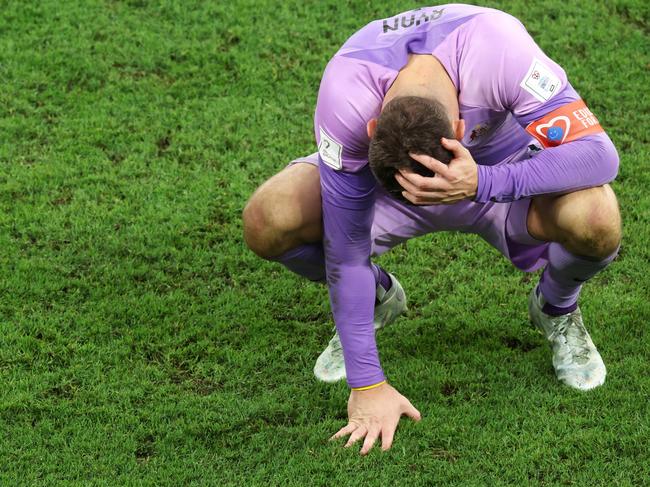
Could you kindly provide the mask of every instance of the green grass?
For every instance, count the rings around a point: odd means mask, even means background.
[[[366,458],[325,440],[346,422],[347,386],[318,384],[310,369],[332,330],[325,288],[302,281],[278,265],[257,259],[242,243],[240,213],[252,190],[293,158],[313,151],[312,116],[321,70],[342,42],[365,22],[417,6],[411,2],[280,2],[241,0],[233,2],[63,1],[0,1],[0,485],[49,485],[59,482],[88,485],[527,485],[639,485],[650,477],[650,305],[650,214],[648,150],[648,3],[643,1],[573,2],[488,2],[521,18],[543,48],[560,63],[618,146],[622,162],[615,188],[622,206],[625,234],[621,258],[584,288],[582,303],[588,326],[610,369],[606,386],[585,395],[557,385],[545,342],[527,324],[525,298],[536,277],[520,273],[488,246],[473,236],[442,234],[411,241],[379,260],[400,277],[410,297],[411,314],[378,337],[384,367],[392,382],[423,412],[422,423],[402,422],[391,452],[374,451]]]

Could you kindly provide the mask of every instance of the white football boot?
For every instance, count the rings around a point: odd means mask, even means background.
[[[379,303],[375,306],[373,323],[376,331],[393,323],[396,318],[407,311],[407,306],[405,293],[400,283],[393,275],[389,273],[391,281],[391,288],[387,291],[379,284],[377,285],[376,298]],[[332,383],[345,379],[346,375],[343,352],[342,347],[338,333],[336,332],[327,347],[317,359],[314,369],[314,374],[320,381]]]
[[[534,288],[529,296],[528,305],[531,322],[540,329],[552,346],[552,362],[558,379],[565,384],[576,389],[587,390],[600,386],[604,383],[606,375],[606,367],[589,334],[584,326],[580,308],[568,314],[559,316],[550,316],[542,311],[545,301],[540,292],[539,296]]]

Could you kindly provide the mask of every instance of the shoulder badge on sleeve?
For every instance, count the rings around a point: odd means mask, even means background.
[[[528,71],[521,83],[520,86],[534,96],[538,101],[545,102],[551,99],[553,95],[559,92],[562,84],[561,79],[544,63],[538,59],[534,58]]]
[[[604,131],[595,115],[587,108],[583,100],[576,100],[549,113],[540,119],[532,122],[526,127],[526,131],[541,143],[545,148],[557,146],[563,143],[572,141],[582,137]]]
[[[318,148],[320,156],[324,163],[336,170],[342,170],[342,154],[343,146],[326,133],[321,126],[319,127],[320,133],[320,140]]]

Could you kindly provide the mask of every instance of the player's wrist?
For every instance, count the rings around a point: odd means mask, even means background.
[[[485,203],[490,200],[491,182],[491,167],[477,164],[477,175],[476,173],[477,181],[476,192],[474,196],[473,200],[480,203]]]
[[[356,392],[360,392],[365,391],[376,389],[388,383],[385,379],[381,381],[370,385],[358,387],[352,387],[351,390]]]
[[[469,196],[468,194],[468,199],[472,199],[472,200],[477,196],[478,192],[478,177],[479,165],[474,162],[473,164],[471,178],[471,190]]]

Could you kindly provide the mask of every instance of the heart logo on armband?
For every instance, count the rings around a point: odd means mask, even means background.
[[[538,134],[548,140],[549,145],[555,146],[563,143],[569,132],[571,125],[570,119],[566,116],[562,115],[553,118],[547,123],[538,125],[535,129]]]

